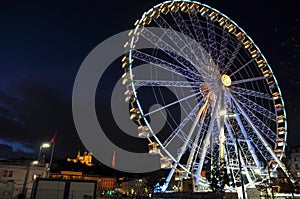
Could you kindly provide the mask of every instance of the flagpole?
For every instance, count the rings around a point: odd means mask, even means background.
[[[52,146],[51,154],[50,159],[49,165],[47,171],[47,177],[46,175],[47,179],[49,176],[52,163],[53,156],[54,152],[55,143],[53,143]]]
[[[58,133],[55,133],[55,134],[51,140],[52,147],[51,148],[51,154],[50,159],[49,166],[47,170],[47,177],[46,175],[47,179],[49,176],[52,164],[54,152],[55,144],[56,134]]]

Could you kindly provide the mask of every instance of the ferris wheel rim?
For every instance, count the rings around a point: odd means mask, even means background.
[[[143,14],[143,15],[139,21],[135,29],[131,40],[130,47],[129,60],[133,59],[132,58],[131,52],[133,48],[134,35],[137,33],[138,28],[141,24],[144,18],[154,9],[164,4],[170,3],[173,2],[186,2],[194,4],[194,3],[198,5],[206,7],[216,12],[227,19],[233,24],[242,32],[245,34],[246,38],[250,40],[252,43],[255,49],[257,49],[260,54],[262,58],[266,63],[268,70],[270,70],[272,75],[272,77],[275,81],[275,85],[277,90],[278,90],[280,98],[280,100],[283,106],[284,107],[284,102],[282,99],[282,96],[280,88],[271,68],[269,64],[264,56],[261,52],[260,50],[253,41],[246,33],[243,29],[238,26],[235,22],[225,15],[217,10],[206,5],[195,1],[182,0],[178,0],[176,1],[166,1],[162,3],[158,4]],[[144,118],[144,120],[146,124],[149,128],[152,135],[168,155],[170,157],[174,160],[176,159],[170,154],[168,152],[163,146],[163,145],[160,141],[156,136],[151,127],[151,126],[148,121]],[[134,94],[137,99],[137,103],[138,107],[140,110],[142,115],[144,115],[142,107],[138,99],[137,94],[135,88],[134,81],[132,81],[131,84]],[[282,152],[280,156],[280,160],[282,158],[285,150],[286,144],[285,145],[284,143]],[[130,70],[130,74],[131,80],[134,80],[132,70]],[[285,117],[286,119],[286,113],[284,108],[283,108],[284,119]],[[286,120],[284,121],[285,125],[285,131],[287,131],[287,127]],[[287,132],[285,135],[284,141],[286,141]],[[132,67],[132,63],[130,63],[130,68]],[[183,168],[184,166],[180,164],[179,163],[179,167],[181,165]],[[275,148],[273,150],[277,148],[275,146]]]
[[[206,4],[201,3],[196,1],[184,0],[167,0],[169,1],[165,1],[154,6],[146,12],[143,14],[138,23],[138,24],[134,30],[133,36],[135,34],[138,29],[138,26],[141,25],[141,24],[143,20],[147,15],[148,14],[156,8],[164,4],[166,4],[174,2],[186,2],[195,4],[206,7],[220,14],[227,19],[233,24],[242,32],[244,33],[248,40],[249,39],[251,41],[253,46],[259,51],[260,55],[266,62],[266,64],[268,68],[271,72],[273,78],[274,78],[276,86],[280,94],[281,100],[281,102],[285,108],[284,103],[284,102],[282,99],[282,94],[276,78],[273,74],[274,74],[267,60],[259,48],[248,34],[239,26],[231,19],[228,16],[214,8],[211,7]],[[282,154],[280,155],[280,159],[283,157],[286,145],[283,146]],[[131,46],[132,48],[133,44],[133,40],[135,39],[131,39],[130,47]],[[284,116],[286,119],[286,112],[283,108]],[[285,120],[285,128],[287,132],[287,125]],[[287,134],[285,134],[285,141],[287,138]],[[139,105],[140,110],[142,110],[142,107]],[[134,88],[134,84],[132,84],[133,89]],[[133,77],[132,74],[131,72],[131,77]],[[152,130],[151,132],[153,133],[152,135],[154,135]],[[147,126],[150,127],[150,126],[151,125]]]

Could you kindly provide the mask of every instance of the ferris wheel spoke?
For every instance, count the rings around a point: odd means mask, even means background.
[[[237,70],[230,74],[230,76],[234,76],[235,74],[239,72],[247,66],[254,61],[256,60],[253,58],[246,63],[237,69]]]
[[[277,134],[274,132],[262,121],[252,112],[248,109],[245,109],[246,114],[248,115],[251,120],[252,118],[252,125],[256,125],[254,126],[261,132],[274,144],[276,143],[276,141],[278,138]]]
[[[203,62],[199,62],[198,58],[199,58],[196,54],[194,50],[196,49],[190,47],[192,46],[190,45],[193,40],[193,37],[191,37],[193,35],[190,35],[186,30],[182,30],[185,29],[185,23],[180,14],[179,13],[179,12],[172,13],[174,12],[172,12],[170,13],[180,31],[184,36],[183,38],[178,35],[175,30],[174,32],[177,36],[177,38],[172,38],[173,40],[180,39],[180,42],[182,43],[178,43],[179,45],[178,44],[179,49],[182,49],[183,54],[188,55],[187,57],[188,59],[193,61],[195,65],[193,66],[198,67],[196,66],[201,65],[205,64]],[[172,29],[170,25],[168,25],[168,28]],[[188,41],[186,40],[190,37],[190,40]]]
[[[239,114],[237,114],[234,118],[237,122],[237,124],[239,127],[243,136],[243,138],[246,142],[247,143],[248,155],[250,157],[250,154],[252,158],[246,158],[249,160],[251,160],[251,165],[258,167],[259,167],[260,163],[258,158],[255,152],[255,150],[250,140],[246,130],[241,119]]]
[[[189,14],[190,19],[192,23],[193,31],[194,29],[195,35],[200,49],[201,48],[207,49],[208,45],[206,39],[206,37],[204,35],[201,23],[197,15],[197,12],[194,7],[194,10],[190,11]]]
[[[207,73],[200,67],[198,66],[208,65],[204,62],[199,61],[199,56],[196,55],[193,48],[188,44],[189,43],[193,43],[192,39],[190,39],[188,43],[185,42],[187,41],[183,41],[189,37],[187,35],[183,35],[181,36],[174,30],[172,28],[166,21],[164,18],[160,17],[160,18],[154,20],[157,24],[165,33],[168,37],[176,46],[179,50],[181,56],[182,56],[192,64],[192,65],[203,73]]]
[[[271,156],[277,163],[279,165],[286,175],[288,177],[292,179],[293,179],[288,171],[285,166],[276,155],[274,151],[273,150],[270,145],[261,133],[257,128],[252,122],[251,118],[247,115],[244,109],[237,101],[233,95],[231,95],[231,98],[237,107],[240,111],[240,112],[247,121],[248,123],[251,127],[257,136],[262,142],[264,146],[267,150]]]
[[[196,59],[198,64],[194,67],[196,67],[200,70],[202,69],[198,66],[204,65],[205,66],[209,65],[209,62],[208,62],[203,59],[205,57],[203,53],[203,52],[205,49],[200,46],[199,45],[196,41],[188,26],[183,18],[180,13],[181,12],[177,12],[173,13],[173,11],[171,14],[177,26],[183,34],[188,35],[184,37],[185,42],[189,47],[187,50],[192,52]]]
[[[164,141],[163,146],[167,147],[174,138],[181,132],[182,132],[182,128],[191,120],[193,120],[196,116],[196,112],[199,108],[199,106],[201,102],[197,104],[191,111],[183,120],[166,140]],[[200,100],[203,101],[203,100],[204,99]]]
[[[224,27],[223,29],[221,41],[220,49],[217,61],[217,65],[219,69],[219,71],[223,71],[225,66],[225,59],[227,56],[225,55],[229,52],[226,51],[228,51],[227,44],[229,38],[229,34],[227,30]]]
[[[245,130],[247,133],[247,135],[253,144],[252,146],[253,146],[252,150],[254,150],[255,157],[257,153],[260,153],[261,157],[262,157],[267,161],[271,159],[271,157],[269,153],[264,146],[262,142],[254,133],[252,129],[248,124],[249,123],[242,122],[242,125]],[[231,139],[235,139],[233,135],[233,132],[237,130],[231,128],[235,125],[231,123],[228,123],[226,120],[227,128],[227,129],[230,135]],[[237,152],[236,144],[235,147],[235,148]]]
[[[253,142],[253,148],[256,153],[260,153],[261,155],[265,160],[266,161],[268,161],[272,159],[272,157],[269,152],[266,148],[262,141],[260,139],[255,133],[252,127],[251,128],[252,121],[251,124],[247,121],[250,119],[246,120],[240,116],[242,116],[247,113],[244,112],[243,113],[241,109],[239,109],[240,104],[236,104],[239,101],[233,101],[235,102],[237,109],[236,110],[238,111],[235,118],[236,124],[242,132],[243,134],[245,130],[246,135],[250,138],[251,142]],[[230,126],[231,128],[235,126],[234,123],[231,123]],[[238,131],[236,128],[235,131]]]
[[[182,128],[190,121],[195,120],[196,116],[196,113],[200,106],[201,106],[202,110],[204,105],[205,106],[204,109],[204,114],[206,114],[207,107],[206,104],[204,100],[206,99],[204,97],[193,109],[184,119],[172,133],[168,138],[164,141],[163,146],[167,147],[172,141],[175,137],[177,137],[181,139],[184,142],[188,139],[186,133],[182,131]],[[199,147],[194,148],[195,142],[196,141],[188,140],[188,147],[195,150]],[[201,131],[201,129],[203,126],[207,126],[204,124],[199,126],[199,130]]]
[[[234,49],[234,50],[230,57],[228,62],[226,64],[225,68],[223,69],[222,74],[226,74],[228,70],[232,65],[238,54],[242,46],[242,44],[243,43],[239,42]]]
[[[180,81],[176,81],[158,80],[135,80],[137,79],[133,80],[133,81],[136,86],[140,86],[161,87],[165,86],[170,87],[175,87],[192,88],[199,87],[199,85],[203,82],[198,82]]]
[[[193,94],[188,96],[173,102],[163,106],[148,113],[143,116],[147,116],[162,110],[167,108],[171,106],[181,102],[187,100],[200,94],[202,93],[200,92],[196,92]]]
[[[153,19],[156,23],[164,32],[168,37],[176,46],[184,57],[186,59],[197,65],[195,62],[196,62],[196,58],[195,58],[194,54],[193,54],[189,52],[188,53],[186,52],[187,44],[184,42],[182,37],[180,37],[176,31],[172,29],[172,28],[166,20],[162,17],[155,19]],[[194,50],[189,50],[192,51]]]
[[[243,124],[244,126],[247,131],[248,135],[251,139],[251,140],[254,144],[253,145],[255,149],[256,153],[260,153],[262,157],[263,157],[265,161],[269,161],[273,159],[272,156],[269,151],[265,146],[264,142],[259,138],[249,123],[243,119]]]
[[[252,127],[251,126],[252,122],[251,124],[243,117],[241,117],[242,115],[239,111],[236,118],[235,118],[238,123],[238,125],[242,131],[243,129],[249,138],[254,144],[252,145],[254,150],[256,153],[260,153],[265,160],[266,161],[268,161],[272,159],[272,157],[268,150],[265,147],[263,143],[260,139],[255,133]],[[243,134],[243,131],[242,132]]]
[[[215,34],[216,36],[214,25],[212,20],[208,17],[207,18],[208,37],[209,51],[211,58],[212,56],[212,60],[215,61],[217,60],[217,44]]]
[[[265,80],[265,77],[263,76],[259,77],[255,77],[241,80],[236,80],[231,82],[233,83],[230,85],[234,85],[244,83],[256,81],[261,80]]]
[[[244,113],[248,114],[247,115],[251,120],[251,125],[253,125],[263,133],[269,140],[275,144],[276,140],[277,138],[278,140],[277,134],[274,132],[262,121],[250,110],[250,106],[248,109],[243,103],[237,101],[237,103],[242,104],[244,108]],[[238,99],[236,98],[235,98],[236,100]],[[253,109],[252,107],[251,109]]]
[[[185,152],[187,148],[188,145],[193,143],[192,142],[191,139],[196,127],[199,122],[201,116],[204,110],[205,110],[208,103],[208,99],[207,98],[204,104],[200,109],[199,111],[198,109],[198,113],[190,129],[182,146],[180,149],[180,151],[177,157],[177,162],[179,162],[182,156]]]
[[[244,88],[236,86],[232,86],[230,87],[230,91],[231,91],[235,93],[247,96],[251,96],[264,99],[271,100],[272,100],[272,96],[270,94],[266,93],[259,92],[254,90]]]
[[[176,50],[166,42],[152,32],[148,29],[145,28],[142,33],[142,36],[147,40],[157,47],[158,49],[162,50],[168,55],[179,63],[190,73],[201,78],[201,75],[196,72],[198,71],[192,70],[191,71],[191,67],[188,66],[194,63],[192,61],[188,59],[184,59],[183,57],[187,57],[183,55]],[[165,30],[163,29],[163,31],[167,31]]]
[[[193,81],[200,78],[200,76],[196,74],[191,72],[186,69],[173,64],[166,61],[153,56],[143,52],[137,50],[133,50],[132,53],[133,58],[143,61],[154,66],[158,67],[176,74],[181,76],[185,78]]]
[[[274,121],[276,121],[276,114],[267,109],[253,101],[244,96],[239,94],[240,93],[234,93],[234,95],[239,101],[243,106],[248,107],[253,110],[254,110],[264,116]]]

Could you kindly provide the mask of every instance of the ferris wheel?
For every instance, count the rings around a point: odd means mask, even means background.
[[[138,136],[149,140],[149,153],[160,155],[161,168],[169,168],[170,172],[162,189],[166,190],[171,179],[177,171],[181,171],[180,177],[193,179],[195,190],[211,188],[213,183],[222,188],[234,189],[238,187],[258,184],[268,177],[265,172],[265,166],[270,164],[274,172],[279,165],[288,177],[290,175],[281,160],[284,156],[286,144],[287,132],[286,114],[281,92],[276,79],[267,61],[250,37],[233,21],[217,10],[197,1],[167,1],[159,4],[143,14],[140,20],[136,21],[134,30],[129,32],[129,41],[123,46],[129,51],[122,60],[122,67],[125,71],[122,84],[126,86],[125,99],[130,105],[130,117],[138,126]],[[166,121],[163,128],[158,132],[151,122],[151,117],[160,114]],[[149,43],[152,47],[143,48],[142,43]],[[154,99],[157,106],[150,106]]]

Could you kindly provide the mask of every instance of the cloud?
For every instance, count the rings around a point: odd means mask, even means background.
[[[30,158],[30,159],[34,158],[34,155],[31,153],[26,152],[21,150],[13,150],[15,149],[11,146],[6,144],[0,143],[0,158],[3,159],[7,159],[24,158]]]
[[[59,85],[63,85],[63,80],[58,80],[60,83],[53,84],[53,80],[49,80],[50,77],[44,76],[40,76],[39,78],[33,77],[30,79],[21,79],[18,81],[11,82],[10,86],[5,89],[7,90],[0,90],[0,129],[1,133],[0,144],[12,147],[13,153],[9,153],[13,157],[18,153],[27,156],[28,152],[36,154],[38,153],[39,147],[43,142],[50,142],[51,137],[57,132],[57,136],[55,150],[55,157],[65,157],[70,155],[79,150],[84,149],[76,132],[72,117],[71,100],[71,88],[59,87]]]
[[[0,144],[3,145],[9,146],[13,152],[23,151],[23,152],[32,154],[34,151],[35,150],[31,148],[26,146],[26,145],[20,142],[16,141],[9,141],[2,139],[0,139]]]

